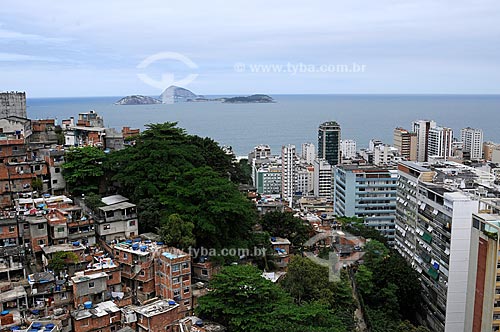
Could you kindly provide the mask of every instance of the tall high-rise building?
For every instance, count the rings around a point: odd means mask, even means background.
[[[468,152],[470,155],[470,160],[478,160],[483,158],[483,133],[481,129],[476,129],[468,127],[461,130],[461,138],[463,145],[463,152]]]
[[[310,143],[303,143],[301,147],[301,158],[306,161],[307,164],[312,165],[316,157],[315,148],[314,144]]]
[[[403,157],[407,160],[412,161],[417,161],[417,134],[409,131],[405,129],[399,127],[394,129],[393,142],[394,147],[397,148],[401,155]]]
[[[325,122],[319,126],[318,133],[318,158],[325,159],[330,165],[334,166],[340,163],[341,154],[340,153],[341,129],[339,124],[334,121],[328,121],[330,122]]]
[[[411,162],[401,162],[398,166],[398,181],[396,205],[396,222],[395,247],[417,272],[423,288],[423,297],[426,309],[425,324],[433,331],[487,331],[482,329],[472,329],[464,317],[477,305],[466,300],[469,294],[475,292],[471,279],[479,272],[470,269],[475,254],[471,248],[472,234],[472,214],[478,212],[479,205],[477,200],[457,188],[468,185],[463,180],[467,179],[469,183],[474,177],[473,172],[465,166],[451,162],[449,170],[442,164],[437,167],[427,167]],[[462,189],[473,190],[474,186],[467,187]],[[476,181],[481,181],[479,175]]]
[[[297,173],[296,175],[297,161],[296,150],[295,145],[289,145],[282,146],[281,154],[282,164],[282,174],[281,178],[282,184],[281,188],[282,198],[283,199],[289,202],[290,206],[291,206],[293,200],[293,196],[296,190],[296,181]]]
[[[324,159],[316,159],[314,162],[314,196],[324,198],[331,202],[333,198],[333,167]]]
[[[397,170],[371,166],[349,165],[337,165],[334,170],[334,211],[336,215],[342,216],[363,218],[366,225],[377,230],[387,237],[390,245],[394,244],[396,203],[397,174]]]
[[[26,96],[25,92],[0,92],[0,119],[9,117],[14,116],[21,118],[27,118],[26,107]]]
[[[416,134],[417,138],[417,161],[423,162],[428,160],[428,135],[430,129],[436,127],[436,122],[431,120],[419,120],[412,123],[413,130]]]
[[[437,127],[430,128],[428,133],[427,148],[427,158],[431,157],[440,157],[444,158],[452,156],[453,132],[450,128],[435,126]]]
[[[357,146],[356,141],[352,140],[341,140],[341,145],[342,159],[352,159],[356,157],[357,151]]]

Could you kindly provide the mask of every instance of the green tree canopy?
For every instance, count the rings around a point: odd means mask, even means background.
[[[184,221],[178,214],[171,214],[162,221],[162,225],[159,231],[159,233],[162,239],[167,245],[175,247],[186,251],[189,247],[194,247],[196,243],[196,240],[193,234],[194,224],[188,221]]]
[[[73,252],[67,252],[61,251],[59,252],[55,252],[52,256],[52,257],[49,261],[47,267],[57,273],[66,269],[68,264],[75,264],[79,262],[79,258],[78,255]]]
[[[272,211],[267,213],[263,217],[262,215],[261,223],[263,230],[267,231],[272,236],[276,236],[286,238],[295,246],[301,246],[309,238],[311,227],[301,219],[293,216],[293,213],[287,212]]]
[[[106,154],[100,149],[96,147],[86,146],[87,147],[72,148],[67,151],[65,155],[65,162],[62,167],[63,169],[63,175],[68,186],[69,191],[74,194],[87,194],[93,192],[98,193],[99,189],[99,185],[104,175],[104,170],[103,163],[106,158]]]
[[[249,235],[255,222],[256,214],[254,205],[241,194],[233,183],[226,179],[221,177],[209,167],[193,168],[178,176],[170,182],[160,197],[160,201],[168,214],[178,214],[182,219],[193,223],[197,245],[217,249],[230,246],[248,246]]]
[[[199,306],[196,310],[196,314],[221,323],[227,327],[229,332],[243,332],[247,331],[256,332],[300,331],[323,332],[344,332],[351,331],[326,305],[319,303],[306,303],[301,306],[294,304],[290,296],[277,285],[261,276],[261,271],[250,265],[224,267],[221,272],[216,275],[210,283],[210,292],[199,299]]]

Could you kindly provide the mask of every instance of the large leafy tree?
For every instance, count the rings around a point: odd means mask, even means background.
[[[68,186],[69,191],[74,194],[87,194],[92,192],[97,193],[99,190],[99,185],[104,175],[104,171],[103,162],[105,161],[106,155],[102,150],[96,147],[86,146],[87,147],[76,148],[72,148],[67,151],[65,155],[65,162],[63,165],[63,175]]]
[[[263,229],[273,236],[277,236],[287,238],[295,246],[301,246],[309,237],[311,229],[310,226],[301,219],[293,216],[293,213],[287,212],[274,211],[265,214],[260,221]]]
[[[218,249],[229,246],[247,246],[251,229],[255,221],[255,209],[252,203],[241,194],[233,183],[226,179],[221,177],[209,167],[195,168],[177,176],[174,180],[168,183],[167,187],[160,197],[160,201],[168,214],[177,213],[182,219],[194,223],[194,233],[199,246]]]
[[[196,243],[196,240],[193,234],[194,224],[188,221],[184,221],[178,214],[173,214],[163,219],[162,225],[159,231],[160,235],[162,239],[167,245],[175,247],[184,250],[188,250],[189,247],[194,247]]]
[[[289,331],[334,332],[346,332],[351,330],[344,325],[326,305],[319,303],[307,303],[301,306],[294,304],[290,296],[277,285],[263,278],[260,270],[252,266],[247,265],[243,266],[227,266],[210,281],[210,293],[200,298],[196,314],[219,322],[226,326],[230,332],[236,331],[267,332]]]

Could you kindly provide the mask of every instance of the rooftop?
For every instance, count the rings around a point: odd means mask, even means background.
[[[56,252],[63,251],[74,251],[85,250],[85,246],[84,246],[78,242],[74,242],[73,244],[68,244],[70,243],[64,244],[60,244],[47,246],[43,246],[42,248],[43,252],[47,255],[52,254]]]
[[[99,209],[106,212],[107,211],[112,211],[129,208],[133,207],[137,206],[136,205],[129,202],[122,202],[118,203],[101,207]]]
[[[97,279],[102,278],[107,278],[108,276],[108,274],[104,272],[99,272],[97,273],[85,275],[81,274],[78,274],[71,278],[71,280],[75,283],[79,283]]]
[[[90,309],[82,309],[76,310],[72,312],[72,316],[77,320],[93,317],[102,317],[112,313],[120,312],[120,308],[112,301],[106,301],[98,304],[94,306]]]
[[[115,249],[143,256],[145,256],[153,252],[155,252],[161,248],[165,248],[164,242],[159,242],[148,240],[142,241],[142,238],[137,238],[133,240],[128,240],[111,245]]]
[[[271,244],[274,245],[290,245],[291,243],[288,239],[284,238],[276,237],[271,237]]]
[[[178,307],[179,305],[175,301],[171,300],[159,300],[152,303],[146,305],[133,307],[132,308],[135,312],[142,315],[146,317],[152,317],[157,315],[162,314]]]
[[[120,195],[111,195],[113,196],[109,196],[102,198],[102,202],[107,205],[111,205],[128,201],[128,198],[125,197]]]

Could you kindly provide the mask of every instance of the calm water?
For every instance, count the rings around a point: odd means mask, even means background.
[[[145,124],[169,121],[175,121],[190,133],[213,138],[222,145],[231,145],[236,155],[246,155],[255,145],[263,143],[271,146],[273,153],[278,153],[282,144],[295,144],[299,150],[303,142],[317,143],[317,128],[320,123],[330,120],[336,120],[342,126],[342,138],[353,139],[358,142],[358,147],[366,147],[370,138],[377,138],[392,144],[392,131],[397,125],[409,129],[412,121],[418,119],[433,119],[440,125],[451,127],[455,130],[455,136],[459,136],[459,130],[463,127],[469,126],[483,129],[485,140],[500,142],[500,95],[492,96],[457,96],[355,95],[273,95],[277,103],[271,104],[224,104],[215,102],[201,103],[180,103],[169,105],[118,106],[113,104],[119,97],[28,99],[28,117],[36,119],[49,118],[57,118],[61,120],[93,109],[103,116],[106,127],[120,128],[124,126],[143,129]]]

